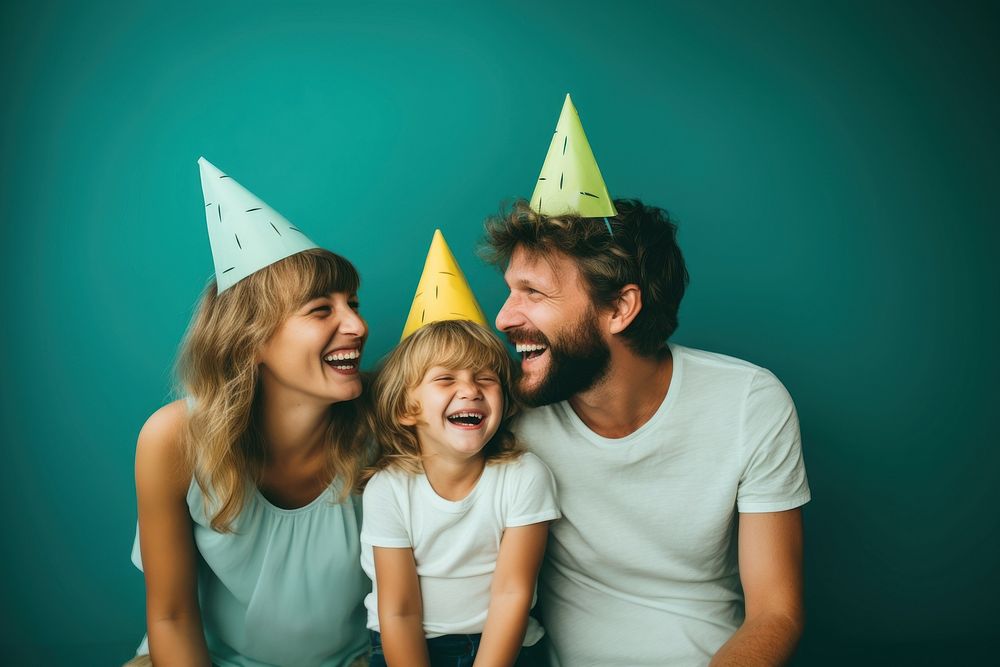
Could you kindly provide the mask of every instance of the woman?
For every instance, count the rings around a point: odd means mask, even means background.
[[[139,435],[135,465],[140,530],[134,560],[145,571],[149,657],[157,664],[210,665],[319,665],[341,667],[365,658],[367,646],[363,600],[369,588],[359,564],[359,501],[352,495],[365,455],[359,365],[367,329],[357,310],[358,274],[348,261],[316,246],[268,206],[202,159],[202,179],[217,279],[208,285],[181,349],[178,372],[186,397],[162,407],[149,418]]]

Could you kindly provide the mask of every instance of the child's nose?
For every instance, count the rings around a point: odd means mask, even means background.
[[[471,381],[466,381],[461,383],[459,390],[460,396],[463,398],[482,398],[482,392],[477,382]]]

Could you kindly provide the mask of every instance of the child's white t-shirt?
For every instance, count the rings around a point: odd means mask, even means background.
[[[368,612],[368,628],[379,632],[377,601],[378,593],[372,547],[412,548],[421,589],[425,637],[430,638],[448,634],[480,634],[485,626],[490,597],[490,589],[504,529],[553,520],[560,517],[552,474],[536,455],[525,453],[512,462],[487,465],[473,490],[462,500],[453,502],[439,497],[423,474],[414,475],[391,468],[375,473],[365,489],[363,498],[364,518],[361,539],[361,560],[363,568],[373,583],[373,589],[365,601]],[[525,646],[534,645],[545,633],[531,617],[523,642]]]

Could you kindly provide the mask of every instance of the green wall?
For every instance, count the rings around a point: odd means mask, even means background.
[[[247,3],[38,3],[0,9],[3,102],[0,107],[0,212],[3,224],[0,501],[5,535],[0,548],[0,652],[14,662],[110,665],[126,658],[144,629],[142,576],[128,562],[135,517],[132,463],[135,436],[145,417],[169,397],[171,362],[200,288],[212,271],[196,159],[206,156],[325,245],[353,259],[363,275],[362,307],[372,329],[366,367],[389,349],[399,335],[434,227],[442,228],[488,314],[494,315],[505,297],[501,279],[473,255],[482,220],[505,200],[531,193],[566,91],[572,93],[611,192],[660,204],[676,215],[692,279],[676,341],[752,360],[775,371],[797,400],[814,500],[806,509],[808,626],[797,664],[937,664],[975,658],[985,647],[999,584],[1000,533],[991,489],[998,471],[996,317],[1000,124],[1000,21],[996,3],[821,2],[559,3],[313,3],[252,7]]]

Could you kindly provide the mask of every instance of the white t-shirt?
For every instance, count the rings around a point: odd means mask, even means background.
[[[553,520],[560,517],[552,474],[536,456],[526,453],[512,462],[487,465],[472,491],[461,501],[449,501],[437,495],[424,474],[414,475],[391,468],[376,473],[368,483],[363,496],[364,521],[361,536],[361,565],[372,581],[374,590],[364,600],[368,611],[368,628],[379,632],[377,589],[372,547],[412,548],[421,589],[425,637],[430,638],[448,634],[480,634],[485,624],[490,598],[490,589],[504,529]],[[545,633],[534,619],[530,619],[523,645],[534,645]]]
[[[565,401],[526,412],[514,426],[519,439],[548,465],[556,478],[563,518],[552,527],[539,587],[542,613],[557,665],[576,667],[616,665],[705,665],[743,622],[744,602],[737,561],[737,513],[774,512],[800,507],[811,499],[801,453],[798,419],[790,396],[771,372],[733,358],[672,345],[673,374],[669,390],[654,416],[634,433],[619,439],[607,439],[592,432]]]

